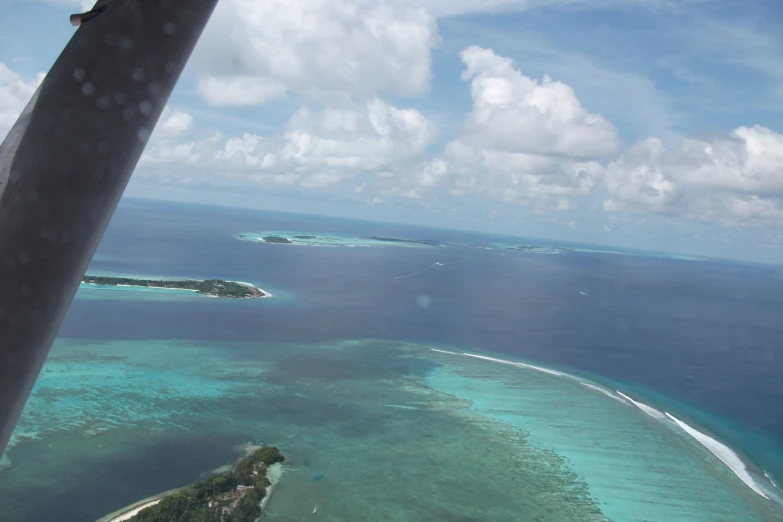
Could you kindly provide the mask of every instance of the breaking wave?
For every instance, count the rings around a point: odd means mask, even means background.
[[[727,446],[707,435],[695,429],[667,412],[664,414],[710,451],[732,470],[745,484],[762,497],[770,499],[751,476],[745,465],[736,453]]]
[[[728,467],[734,474],[756,493],[766,499],[771,499],[761,486],[754,479],[741,459],[732,449],[715,439],[699,431],[667,412],[663,412],[651,406],[635,400],[618,390],[613,390],[617,395],[608,389],[582,381],[576,376],[530,364],[463,352],[456,352],[440,349],[430,348],[433,352],[469,357],[540,372],[577,381],[579,384],[613,399],[625,403],[630,403],[657,421],[671,425],[670,421],[687,434],[695,439],[706,448]],[[766,477],[774,488],[780,489],[769,474],[765,472]]]
[[[656,409],[645,404],[634,400],[628,396],[616,390],[616,393],[637,407],[651,417],[657,420],[665,420],[664,414]]]

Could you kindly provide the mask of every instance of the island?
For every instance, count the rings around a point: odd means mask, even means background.
[[[254,522],[260,517],[268,492],[274,481],[271,471],[285,460],[277,447],[271,446],[264,446],[239,461],[231,471],[183,488],[173,494],[149,504],[138,511],[134,510],[113,518],[112,522],[122,521],[143,522]]]
[[[563,252],[572,253],[605,254],[632,256],[637,255],[632,253],[612,250],[595,249],[571,246],[553,245],[549,246],[539,245],[508,245],[495,243],[497,246],[501,246],[507,249],[520,251],[529,253],[542,254],[558,254]]]
[[[386,237],[373,236],[368,238],[366,238],[374,241],[385,242],[409,243],[416,244],[436,246],[440,243],[438,241],[434,240],[421,239],[421,240]]]
[[[558,247],[535,245],[520,245],[516,246],[507,246],[504,248],[511,250],[516,250],[524,252],[540,254],[558,254],[563,250],[567,251],[572,249],[565,247]]]
[[[278,236],[267,236],[262,238],[264,242],[269,243],[275,243],[292,244],[293,242],[287,238]],[[298,236],[294,236],[300,239],[310,239],[310,237]]]
[[[432,247],[441,246],[438,241],[430,239],[413,239],[383,236],[358,236],[347,234],[332,233],[326,234],[316,234],[308,232],[294,231],[267,231],[252,233],[240,233],[235,236],[238,240],[270,244],[281,244],[299,246],[340,247],[375,247],[379,246],[416,247]]]
[[[207,296],[233,298],[254,298],[265,297],[269,295],[260,289],[248,283],[235,282],[218,279],[202,280],[161,280],[98,276],[85,275],[82,282],[88,284],[107,286],[125,286],[188,290],[194,291]]]

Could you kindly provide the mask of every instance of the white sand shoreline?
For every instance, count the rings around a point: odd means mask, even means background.
[[[165,498],[179,491],[182,488],[175,488],[177,489],[168,490],[147,498],[142,499],[134,503],[124,507],[99,519],[97,522],[123,522],[128,520],[137,514],[142,510],[156,504]]]
[[[110,520],[109,522],[122,522],[128,520],[137,514],[142,510],[148,507],[158,504],[162,499],[158,499],[146,503],[123,514],[117,517]]]

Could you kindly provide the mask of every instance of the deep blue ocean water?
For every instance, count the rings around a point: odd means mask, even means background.
[[[736,450],[755,469],[783,482],[783,305],[783,280],[780,267],[715,260],[686,261],[655,253],[629,252],[635,255],[566,250],[553,256],[498,248],[497,244],[563,245],[551,241],[312,216],[127,199],[123,200],[87,272],[185,278],[221,278],[251,282],[275,294],[269,300],[233,301],[185,298],[180,299],[92,298],[84,292],[75,300],[58,335],[63,342],[98,343],[109,340],[166,342],[251,343],[321,345],[359,339],[401,341],[527,361],[584,376],[610,388],[617,387],[658,408],[673,411]],[[392,247],[339,248],[274,245],[238,241],[238,232],[285,230],[438,240],[442,247]],[[8,451],[14,466],[0,474],[0,485],[24,464],[25,456],[40,450],[32,440]],[[167,453],[164,442],[147,446],[144,459]],[[208,470],[206,461],[183,465],[182,475]],[[214,439],[194,441],[194,453],[216,447]],[[148,493],[178,486],[160,479]],[[77,506],[57,520],[79,520]],[[117,498],[135,498],[113,485]],[[230,451],[216,449],[224,462]],[[89,451],[73,449],[87,459]]]

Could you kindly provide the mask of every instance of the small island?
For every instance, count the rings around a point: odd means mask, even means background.
[[[265,297],[269,295],[260,289],[248,283],[235,282],[218,279],[202,280],[160,280],[96,276],[85,275],[82,282],[88,284],[107,286],[127,286],[153,288],[188,290],[194,291],[207,296],[233,298],[254,298]]]
[[[511,250],[516,250],[524,252],[540,254],[558,254],[563,250],[567,251],[572,250],[566,247],[558,247],[535,245],[521,245],[517,246],[507,246],[504,248]]]
[[[440,246],[439,241],[428,239],[412,239],[384,236],[356,236],[348,234],[333,233],[325,234],[316,234],[298,231],[268,231],[253,233],[240,233],[235,236],[238,240],[253,242],[299,246],[338,247],[375,247],[379,246],[414,247],[427,247]]]
[[[181,489],[175,493],[138,510],[115,517],[112,521],[153,522],[254,522],[260,517],[268,490],[273,483],[271,476],[272,468],[285,460],[277,447],[264,446],[239,461],[230,472],[216,476],[204,481]]]
[[[423,239],[419,240],[389,237],[372,236],[366,239],[374,241],[383,242],[421,244],[420,245],[438,246],[439,242],[435,240],[431,240]]]

